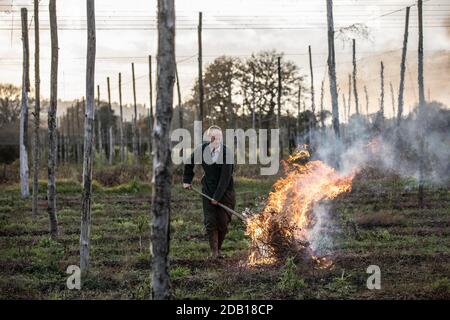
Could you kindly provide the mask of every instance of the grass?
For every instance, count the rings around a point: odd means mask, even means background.
[[[184,299],[384,299],[450,298],[450,228],[450,199],[448,190],[435,186],[427,186],[424,210],[417,208],[417,191],[412,180],[368,179],[355,180],[352,192],[340,196],[331,203],[334,228],[329,231],[334,243],[333,269],[318,269],[288,260],[279,265],[251,267],[246,264],[249,242],[245,235],[245,227],[241,221],[233,218],[223,249],[226,259],[216,262],[208,260],[208,244],[203,230],[201,204],[199,196],[174,185],[172,196],[170,274],[175,298]],[[0,299],[149,299],[151,292],[151,259],[149,230],[150,184],[133,178],[126,183],[107,187],[95,181],[92,212],[91,247],[91,270],[82,279],[82,290],[67,290],[66,285],[66,267],[78,263],[81,198],[81,184],[72,180],[59,181],[57,187],[59,193],[57,201],[60,233],[57,241],[49,239],[45,195],[46,181],[40,181],[39,217],[32,219],[30,202],[20,198],[18,185],[0,186]],[[256,211],[261,208],[274,180],[237,178],[237,212],[250,208]],[[381,270],[381,290],[366,289],[367,267],[372,264],[378,265]]]

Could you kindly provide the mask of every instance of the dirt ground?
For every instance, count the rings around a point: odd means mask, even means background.
[[[352,191],[339,197],[329,204],[333,223],[329,233],[333,247],[333,266],[326,270],[289,260],[270,266],[247,266],[249,243],[245,235],[245,227],[241,221],[233,220],[224,248],[226,259],[216,262],[207,259],[208,247],[202,224],[201,202],[198,196],[175,185],[172,195],[170,271],[174,297],[180,299],[450,299],[450,191],[446,188],[427,185],[424,210],[417,207],[417,187],[413,180],[391,177],[359,176],[354,179]],[[151,191],[148,184],[133,180],[128,183],[108,188],[95,184],[91,236],[91,272],[82,278],[82,290],[69,290],[66,286],[66,267],[78,264],[81,195],[79,182],[59,181],[57,202],[60,234],[58,241],[49,239],[45,195],[46,181],[41,181],[40,216],[32,219],[30,201],[20,199],[18,185],[0,186],[0,299],[149,299],[151,290],[150,271],[151,262],[148,221]],[[274,181],[239,178],[236,184],[238,196],[238,211],[261,206]],[[369,265],[378,265],[381,271],[381,290],[369,290],[366,285],[368,275],[365,271]]]

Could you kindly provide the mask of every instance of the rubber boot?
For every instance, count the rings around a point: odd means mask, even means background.
[[[221,248],[224,240],[227,233],[226,231],[219,231],[218,234],[218,257],[220,258],[224,258],[224,257],[221,252]]]
[[[216,230],[212,231],[210,231],[208,235],[209,237],[209,241],[211,252],[211,256],[213,259],[217,259],[219,255],[219,240],[218,231]]]

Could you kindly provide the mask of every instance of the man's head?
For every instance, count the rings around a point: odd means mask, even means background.
[[[222,131],[220,127],[215,125],[212,125],[207,129],[205,133],[207,138],[210,143],[212,147],[216,148],[217,147],[222,143],[223,139]]]

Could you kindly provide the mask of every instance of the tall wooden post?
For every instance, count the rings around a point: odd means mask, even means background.
[[[97,126],[98,132],[98,138],[99,150],[100,160],[102,160],[104,155],[102,131],[101,121],[100,114],[101,105],[100,94],[100,87],[101,86],[97,85],[97,103],[98,121],[97,119],[98,128]]]
[[[35,100],[34,119],[34,123],[33,164],[33,174],[32,215],[36,216],[38,212],[38,184],[40,165],[40,139],[39,135],[40,121],[40,67],[39,63],[40,57],[39,47],[40,49],[39,26],[39,0],[34,0],[34,17],[35,33],[34,31],[35,39]]]
[[[280,126],[281,110],[281,105],[282,85],[282,81],[281,76],[282,78],[281,71],[281,57],[277,57],[277,66],[278,80],[277,101],[277,107],[276,128],[280,130],[279,139],[279,150],[280,158],[283,158],[283,143],[281,130]]]
[[[198,31],[198,71],[199,93],[199,107],[198,120],[201,121],[203,126],[204,116],[204,91],[203,82],[202,61],[202,12],[199,12]]]
[[[364,86],[365,97],[366,101],[366,115],[368,119],[369,116],[369,97],[367,89],[367,86]]]
[[[118,77],[119,85],[119,98],[120,118],[120,124],[119,128],[120,134],[120,157],[122,164],[125,160],[124,143],[123,123],[123,115],[122,96],[122,81],[121,74],[120,72]]]
[[[50,105],[48,111],[49,148],[48,163],[48,187],[47,191],[48,207],[48,211],[50,222],[50,233],[53,238],[57,237],[58,231],[56,208],[56,178],[55,174],[56,158],[56,124],[57,102],[57,91],[58,69],[58,36],[56,10],[56,0],[49,0],[49,15],[51,39],[51,68],[50,91]]]
[[[423,0],[418,0],[417,4],[418,10],[418,28],[419,26],[418,35],[418,79],[419,101],[418,111],[419,133],[419,185],[418,187],[419,207],[422,208],[424,207],[424,164],[425,144],[424,137],[426,133],[425,130],[425,116],[424,112],[425,106],[424,78],[423,71],[423,60],[424,56],[423,47]]]
[[[132,145],[133,143],[133,149],[134,161],[137,161],[138,155],[138,151],[137,130],[137,108],[136,95],[135,74],[134,67],[134,63],[132,63],[132,74],[133,94],[134,108],[133,129],[133,134],[132,138],[133,140]]]
[[[332,122],[334,131],[336,138],[340,138],[339,125],[339,116],[338,97],[336,75],[335,55],[334,38],[334,32],[333,9],[333,4],[332,0],[327,0],[327,15],[328,37],[328,57],[327,61],[328,65],[328,70],[330,86],[330,91],[332,106]],[[336,163],[337,163],[337,158],[335,159]]]
[[[183,107],[182,102],[180,85],[178,72],[177,63],[175,66],[176,78],[177,92],[178,100],[178,104],[179,122],[179,128],[183,128]]]
[[[256,76],[254,67],[252,65],[252,128],[255,129],[256,127],[256,83],[255,85],[256,80]]]
[[[400,69],[400,81],[398,97],[397,118],[397,125],[399,126],[401,122],[403,110],[404,98],[404,89],[405,75],[406,65],[407,51],[408,37],[409,21],[410,11],[410,7],[407,7],[406,10],[405,25],[403,43],[402,53],[402,57]]]
[[[395,102],[394,91],[393,86],[391,81],[389,84],[390,87],[391,99],[393,114],[393,119],[394,121],[396,117]]]
[[[93,146],[94,117],[95,117],[94,109],[95,101],[95,83],[94,85],[95,71],[96,39],[95,22],[95,5],[94,0],[86,0],[87,10],[87,36],[88,40],[87,51],[86,76],[86,101],[84,131],[84,145],[83,168],[83,181],[82,204],[81,224],[80,247],[80,268],[82,272],[87,270],[89,266],[90,229],[91,221],[92,185]]]
[[[65,126],[64,146],[64,157],[65,163],[68,163],[69,161],[69,125],[69,121],[67,111],[66,114],[64,117],[66,125]]]
[[[309,123],[309,141],[310,145],[313,143],[312,138],[312,133],[315,120],[315,99],[314,82],[314,78],[312,60],[311,46],[310,45],[308,46],[309,58],[310,71],[311,89],[311,111],[312,115],[309,118],[308,125]]]
[[[71,117],[71,126],[70,126],[72,130],[71,131],[70,139],[69,143],[70,143],[73,154],[73,160],[74,158],[76,162],[77,161],[76,154],[76,147],[74,144],[75,139],[76,141],[75,116],[75,107],[73,104],[70,109],[69,109]]]
[[[151,241],[153,254],[152,265],[152,298],[157,300],[170,298],[170,279],[168,271],[168,261],[170,234],[170,218],[171,186],[172,179],[170,131],[172,117],[173,97],[173,90],[175,74],[175,15],[174,0],[158,0],[158,30],[157,81],[156,119],[155,124],[158,129],[153,133],[155,150],[153,161],[153,169],[154,187],[152,193],[152,203],[151,207],[152,219]]]
[[[384,95],[385,97],[384,88],[384,65],[382,61],[381,60],[380,67],[380,76],[381,82],[380,87],[381,85],[380,92],[380,114],[381,124],[381,128],[384,129]]]
[[[110,79],[111,78],[107,77],[107,81],[108,101],[108,109],[109,129],[109,165],[112,165],[114,156],[114,144],[113,127],[113,123],[114,119],[112,109],[111,99],[110,86]]]
[[[80,135],[81,131],[80,118],[80,103],[81,102],[77,101],[75,107],[76,120],[76,124],[77,128],[75,136],[75,142],[77,155],[76,160],[77,164],[81,162],[81,152]]]
[[[324,113],[324,80],[322,80],[321,87],[320,105],[320,110],[321,118],[320,116],[321,126],[321,131],[323,136],[325,133]]]
[[[301,100],[302,88],[301,81],[299,81],[298,93],[297,100],[297,135],[298,135],[297,139],[298,139],[297,143],[299,142],[300,136],[301,118],[300,120],[301,114]]]
[[[348,74],[348,87],[349,91],[348,94],[347,111],[347,122],[349,122],[350,121],[351,111],[352,92],[352,75],[350,74]]]
[[[21,111],[20,114],[20,135],[19,139],[20,155],[20,174],[21,196],[26,199],[29,195],[29,178],[28,155],[27,147],[28,147],[28,92],[30,91],[29,74],[29,53],[28,30],[27,8],[21,8],[22,31],[23,53],[23,63],[22,86]]]
[[[153,121],[154,123],[153,116],[153,94],[152,73],[152,59],[151,55],[148,56],[149,62],[148,60],[149,68],[149,119],[148,117],[149,125],[148,123],[149,131],[149,138],[148,142],[149,152],[149,157],[151,157],[152,153],[152,141]]]
[[[356,55],[356,40],[354,39],[352,39],[353,49],[353,60],[352,58],[353,66],[353,87],[355,103],[355,111],[358,116],[359,114],[359,100],[357,88],[357,74]]]

